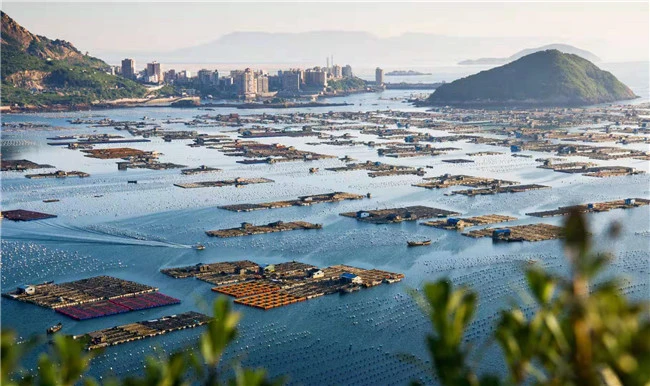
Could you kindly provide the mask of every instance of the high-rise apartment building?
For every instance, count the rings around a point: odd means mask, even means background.
[[[375,73],[375,80],[378,86],[384,84],[384,70],[378,67],[377,66]]]
[[[128,58],[122,60],[122,64],[121,67],[122,71],[122,75],[126,78],[131,79],[135,79],[136,77],[135,64],[135,60],[133,59]]]

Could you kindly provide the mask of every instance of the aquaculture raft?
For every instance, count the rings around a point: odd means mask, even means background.
[[[627,199],[610,201],[606,202],[594,203],[562,207],[554,210],[527,213],[528,216],[543,217],[563,216],[575,211],[582,213],[599,212],[608,211],[614,209],[626,209],[649,205],[650,204],[650,200],[641,198],[629,198]]]
[[[396,223],[404,221],[414,221],[420,219],[424,219],[436,217],[444,217],[458,215],[460,213],[442,209],[423,206],[410,206],[403,208],[397,208],[378,210],[372,210],[340,213],[341,216],[355,218],[359,221],[381,224],[390,223]]]
[[[52,218],[56,218],[58,216],[54,215],[45,213],[30,211],[20,209],[16,210],[12,210],[0,212],[0,216],[8,220],[15,221],[30,221],[46,219]]]
[[[450,218],[446,220],[441,220],[425,222],[421,223],[421,225],[429,226],[441,229],[452,230],[457,230],[462,229],[467,226],[478,226],[517,220],[517,218],[508,216],[492,214],[491,215],[487,215],[465,218]]]
[[[125,343],[184,329],[197,327],[208,323],[213,319],[203,314],[195,312],[187,312],[181,314],[163,317],[158,319],[143,321],[91,332],[81,335],[73,336],[74,339],[83,339],[87,341],[86,350],[92,350]]]
[[[237,178],[230,180],[208,181],[189,183],[173,184],[175,186],[187,189],[195,188],[214,187],[219,187],[232,186],[239,187],[252,184],[271,183],[275,181],[265,178],[254,178],[250,179],[240,178]]]
[[[66,283],[56,284],[51,282],[35,285],[20,286],[16,291],[2,294],[6,297],[48,308],[53,309],[62,314],[78,320],[82,320],[138,310],[180,303],[180,300],[159,293],[157,288],[138,283],[107,276],[99,276]]]
[[[266,225],[262,225],[258,226],[247,223],[243,223],[240,227],[227,229],[206,231],[206,234],[210,236],[223,238],[232,237],[238,237],[258,234],[262,234],[297,230],[304,229],[302,230],[319,229],[323,228],[321,224],[314,224],[302,221],[288,222],[277,221]]]
[[[563,237],[563,229],[562,227],[541,223],[539,224],[519,225],[506,228],[488,228],[471,231],[467,233],[463,233],[463,235],[476,238],[485,237],[491,237],[495,240],[510,241],[540,241],[556,239]]]
[[[307,206],[320,203],[337,202],[347,200],[359,200],[365,197],[362,195],[354,194],[343,192],[334,192],[332,193],[320,194],[300,197],[297,199],[285,201],[279,201],[255,204],[240,204],[220,206],[219,208],[231,211],[240,212],[245,212],[268,209],[281,208],[293,206]]]

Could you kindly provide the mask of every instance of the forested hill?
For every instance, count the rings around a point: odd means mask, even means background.
[[[98,101],[145,96],[146,89],[134,81],[105,73],[111,67],[101,60],[82,53],[70,43],[62,40],[52,40],[46,37],[32,34],[2,11],[1,50],[2,106],[17,104],[21,106],[45,106],[58,104],[69,105],[83,105]]]
[[[534,53],[508,64],[472,75],[441,86],[427,99],[427,103],[433,105],[502,106],[567,106],[588,105],[636,98],[635,94],[611,73],[601,70],[591,62],[576,55],[562,53],[557,50],[547,50]]]

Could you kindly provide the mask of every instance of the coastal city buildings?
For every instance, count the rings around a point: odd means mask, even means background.
[[[384,70],[378,67],[377,67],[375,71],[375,81],[378,86],[380,86],[384,84]]]
[[[144,69],[136,70],[134,59],[124,59],[121,65],[107,70],[114,74],[121,73],[126,77],[143,83],[154,84],[167,84],[176,86],[179,94],[198,95],[209,97],[217,96],[225,98],[242,98],[246,99],[279,97],[286,98],[294,98],[298,97],[313,98],[328,92],[333,92],[329,88],[331,82],[336,82],[348,78],[354,77],[352,68],[349,64],[344,66],[334,64],[333,57],[327,57],[327,67],[299,68],[292,68],[285,70],[279,70],[276,75],[269,75],[266,71],[249,68],[231,70],[228,75],[222,77],[217,69],[200,69],[193,77],[190,71],[172,69],[162,72],[161,64],[156,61],[147,64]]]
[[[123,60],[122,59],[122,63],[121,67],[122,71],[122,76],[129,79],[135,79],[136,75],[135,66],[135,60],[133,59],[127,58]]]
[[[147,64],[146,73],[146,77],[145,81],[149,83],[162,83],[163,79],[161,69],[160,63],[159,63],[155,61]]]

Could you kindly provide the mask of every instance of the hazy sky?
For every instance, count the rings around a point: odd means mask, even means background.
[[[129,52],[164,51],[205,43],[226,34],[237,31],[288,32],[326,30],[366,31],[379,36],[393,36],[408,32],[423,32],[444,35],[481,36],[527,36],[576,45],[591,51],[608,61],[648,60],[649,10],[648,2],[613,3],[520,3],[346,3],[342,2],[312,3],[206,3],[154,2],[124,3],[76,2],[72,3],[48,2],[2,1],[2,9],[19,23],[35,33],[72,42],[81,50],[97,54],[104,52]]]

